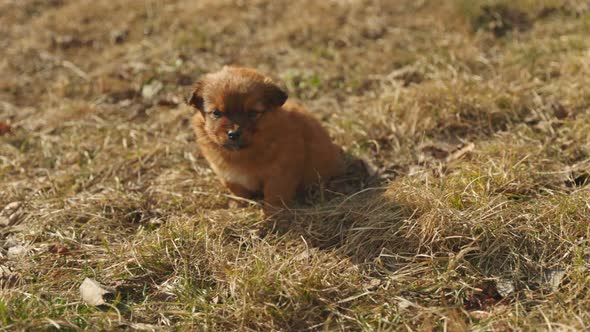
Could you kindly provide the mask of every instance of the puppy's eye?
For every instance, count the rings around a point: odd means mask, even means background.
[[[249,119],[253,119],[257,118],[258,114],[258,112],[257,112],[251,111],[253,112],[249,112],[248,111],[247,116]]]
[[[212,113],[212,116],[217,119],[221,118],[223,114],[218,110],[214,110]]]

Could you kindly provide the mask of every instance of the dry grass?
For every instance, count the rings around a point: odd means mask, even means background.
[[[590,167],[590,5],[584,0],[444,1],[389,1],[367,0],[315,1],[221,1],[24,0],[0,2],[0,122],[12,127],[0,139],[0,330],[280,330],[584,330],[590,327],[589,259]],[[317,200],[292,211],[287,226],[274,233],[256,205],[236,207],[222,190],[196,148],[189,123],[192,111],[182,103],[189,86],[199,75],[229,63],[256,67],[281,79],[295,98],[302,99],[350,154],[370,159],[381,171],[383,182],[356,194]],[[107,307],[91,307],[81,301],[78,288],[86,276],[116,290]]]

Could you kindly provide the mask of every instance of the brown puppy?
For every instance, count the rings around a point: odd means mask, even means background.
[[[292,200],[297,191],[309,185],[341,174],[344,170],[344,163],[342,151],[337,145],[333,144],[327,132],[316,119],[303,108],[295,103],[287,102],[287,94],[268,78],[252,69],[235,67],[224,67],[221,71],[205,75],[195,86],[189,104],[200,111],[193,117],[193,126],[200,149],[223,184],[235,195],[250,198],[261,193],[268,204],[277,207]]]

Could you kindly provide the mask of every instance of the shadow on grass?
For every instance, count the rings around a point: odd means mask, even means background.
[[[281,235],[301,237],[311,246],[324,250],[336,250],[349,257],[356,263],[366,263],[379,261],[381,266],[395,270],[397,258],[393,253],[410,245],[401,233],[404,223],[413,215],[412,210],[394,201],[388,194],[387,179],[373,173],[368,165],[357,159],[350,159],[348,171],[343,177],[336,179],[325,188],[315,188],[308,192],[305,200],[296,208],[285,210],[269,219],[263,233],[271,232]]]

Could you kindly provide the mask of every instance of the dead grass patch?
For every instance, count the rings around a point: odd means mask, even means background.
[[[0,123],[11,129],[0,133],[0,330],[88,329],[205,330],[489,330],[588,329],[590,296],[588,292],[588,169],[590,157],[590,53],[588,7],[584,1],[373,1],[142,1],[23,1],[0,3]],[[364,157],[376,165],[382,180],[371,184],[354,182],[365,190],[347,195],[317,193],[284,217],[284,227],[272,233],[258,206],[238,203],[222,191],[195,146],[189,124],[192,111],[182,104],[188,87],[198,76],[226,64],[254,66],[282,80],[293,98],[301,99],[322,121],[349,155]],[[78,287],[87,276],[115,290],[108,306],[94,307],[81,302]]]

